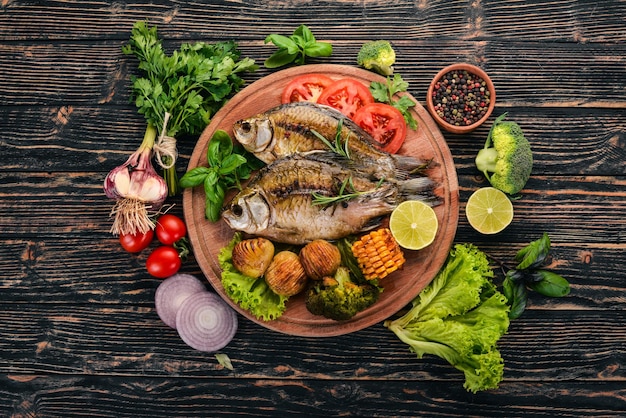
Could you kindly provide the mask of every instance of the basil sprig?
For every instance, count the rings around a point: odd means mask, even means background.
[[[528,297],[528,291],[532,290],[547,297],[563,297],[570,293],[570,283],[561,276],[544,268],[548,264],[551,244],[548,234],[544,233],[542,237],[519,250],[514,259],[518,263],[516,267],[508,270],[503,283],[503,292],[508,300],[511,307],[509,317],[514,320],[520,316],[526,308]]]
[[[241,180],[248,179],[253,171],[261,167],[263,163],[242,149],[234,147],[232,140],[226,131],[216,130],[208,144],[207,155],[208,166],[199,166],[188,171],[180,180],[180,187],[189,188],[203,185],[205,193],[205,215],[208,220],[215,222],[219,219],[225,196],[227,191],[234,188],[241,189]]]
[[[278,34],[271,34],[266,37],[265,42],[274,44],[279,49],[264,61],[265,68],[277,68],[293,62],[298,65],[304,64],[306,57],[327,57],[331,55],[333,49],[331,44],[326,42],[318,42],[310,29],[305,25],[300,25],[291,36],[286,36]]]

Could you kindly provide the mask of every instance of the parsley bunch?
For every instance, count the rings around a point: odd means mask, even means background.
[[[241,58],[236,43],[232,41],[224,41],[213,44],[201,42],[193,44],[182,44],[179,50],[168,55],[164,52],[161,41],[158,37],[156,27],[148,27],[145,21],[139,21],[134,24],[129,42],[122,49],[123,53],[138,58],[142,77],[132,76],[132,95],[139,112],[143,114],[149,126],[155,126],[160,134],[172,137],[183,135],[198,135],[207,126],[215,112],[221,108],[232,94],[240,89],[245,83],[239,74],[249,71],[255,71],[258,67],[251,58]],[[170,197],[178,193],[178,183],[174,165],[175,161],[164,161],[166,168],[164,173]],[[162,132],[166,113],[170,115],[165,132]]]

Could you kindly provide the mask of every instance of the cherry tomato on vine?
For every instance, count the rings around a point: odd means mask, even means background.
[[[130,253],[136,253],[140,252],[149,246],[153,238],[154,234],[154,230],[149,230],[145,233],[125,234],[120,234],[119,239],[120,244],[123,248],[125,250]]]
[[[371,103],[360,108],[355,114],[353,118],[354,122],[370,134],[377,143],[377,147],[389,153],[396,153],[401,147],[406,137],[407,125],[403,115],[399,110],[392,106],[384,103]]]
[[[318,104],[328,105],[338,110],[351,119],[359,108],[374,101],[372,94],[366,86],[358,80],[350,78],[344,78],[336,81],[324,89],[318,100]]]
[[[186,226],[183,220],[176,216],[171,214],[164,214],[157,219],[155,231],[157,237],[160,242],[165,245],[172,245],[186,236],[187,230]]]
[[[314,73],[315,74],[306,74],[296,77],[286,85],[281,96],[281,101],[283,104],[303,101],[316,102],[324,89],[333,83],[332,79],[326,75]]]
[[[175,248],[168,246],[160,246],[155,249],[148,257],[146,261],[146,267],[149,274],[158,278],[166,278],[173,275],[178,272],[182,264],[182,261],[177,250]]]

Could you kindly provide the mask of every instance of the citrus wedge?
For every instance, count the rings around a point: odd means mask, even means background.
[[[435,212],[432,207],[421,201],[412,200],[403,202],[394,209],[390,216],[389,227],[393,236],[401,247],[412,250],[418,250],[426,247],[434,241],[438,228],[438,220]]]
[[[501,191],[492,187],[485,187],[477,190],[471,195],[466,204],[466,216],[471,226],[477,231],[483,234],[495,234],[502,231],[512,222],[513,216],[513,206],[510,199]]]

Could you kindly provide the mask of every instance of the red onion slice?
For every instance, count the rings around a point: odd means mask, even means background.
[[[176,274],[162,281],[156,290],[155,295],[155,308],[158,315],[163,322],[170,327],[176,329],[176,315],[180,307],[187,298],[194,294],[207,291],[206,287],[199,279],[192,275],[188,274]]]
[[[235,311],[213,292],[202,292],[189,296],[180,308],[176,316],[177,331],[184,342],[191,347],[197,350],[207,352],[215,352],[226,346],[234,337],[238,326],[238,321]]]

